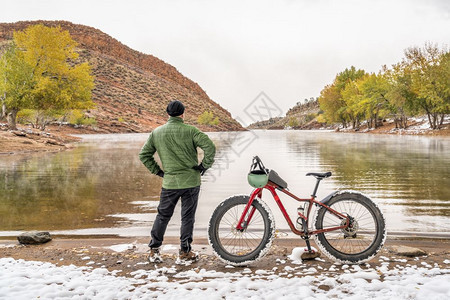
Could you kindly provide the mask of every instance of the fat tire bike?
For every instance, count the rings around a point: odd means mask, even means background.
[[[291,231],[305,240],[308,252],[313,252],[309,239],[313,237],[320,250],[331,259],[342,263],[359,264],[372,259],[381,249],[386,238],[385,218],[377,205],[368,197],[359,192],[347,190],[335,191],[320,201],[316,200],[316,194],[321,180],[331,176],[331,172],[323,173],[307,173],[306,176],[313,176],[317,179],[312,195],[308,198],[300,198],[290,192],[287,188],[287,183],[273,170],[266,169],[259,156],[254,156],[248,176],[248,183],[255,188],[250,195],[235,195],[228,198],[218,205],[210,218],[208,230],[209,242],[215,254],[225,263],[236,266],[247,265],[263,257],[269,250],[275,236],[275,221],[271,211],[267,205],[262,199],[262,193],[264,189],[270,192],[287,222]],[[276,191],[281,192],[301,203],[297,211],[296,227],[287,212]],[[309,229],[313,205],[317,207],[312,224],[313,228]]]

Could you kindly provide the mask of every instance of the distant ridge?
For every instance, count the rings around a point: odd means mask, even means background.
[[[203,89],[196,83],[184,76],[173,66],[152,55],[142,53],[132,49],[99,30],[92,27],[74,24],[66,21],[21,21],[14,23],[0,23],[0,47],[12,40],[13,32],[23,30],[30,25],[41,24],[52,27],[59,26],[63,29],[69,31],[73,39],[79,43],[78,48],[81,60],[89,62],[93,69],[93,73],[96,77],[95,82],[96,86],[93,92],[93,99],[98,107],[89,111],[89,115],[96,118],[99,132],[147,132],[166,121],[165,107],[170,100],[178,99],[186,103],[186,122],[197,126],[204,130],[244,130],[240,124],[232,118],[229,112],[210,99]],[[197,117],[205,111],[211,111],[221,122],[216,126],[197,125]]]
[[[317,99],[311,98],[312,99],[307,99],[303,102],[299,102],[291,108],[287,112],[285,117],[278,117],[256,122],[251,124],[246,128],[250,129],[283,129],[287,128],[296,129],[317,129],[323,127],[323,125],[317,122],[316,118],[320,111],[319,104]]]

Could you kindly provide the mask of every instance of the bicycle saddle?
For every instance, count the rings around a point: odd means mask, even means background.
[[[328,172],[324,173],[307,173],[306,176],[314,176],[314,177],[323,179],[324,178],[330,177],[332,174],[331,172]]]

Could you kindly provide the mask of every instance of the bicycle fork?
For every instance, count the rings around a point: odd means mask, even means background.
[[[308,224],[307,219],[303,214],[298,216],[302,218],[302,231],[297,230],[287,215],[287,213],[278,196],[272,187],[268,187],[272,194],[275,200],[279,206],[292,231],[296,234],[301,236],[301,238],[305,240],[307,247],[309,253],[313,252],[310,245],[309,236]],[[252,204],[255,198],[261,199],[262,193],[262,188],[258,188],[253,191],[247,204],[236,226],[236,230],[242,232],[246,229],[251,220],[256,209]],[[311,208],[311,203],[309,203],[308,208],[308,216]]]
[[[236,230],[242,232],[246,229],[252,218],[256,209],[257,208],[251,205],[256,197],[261,198],[262,194],[262,190],[263,189],[259,188],[253,191],[247,204],[236,226]],[[247,215],[247,219],[245,219],[246,217]]]

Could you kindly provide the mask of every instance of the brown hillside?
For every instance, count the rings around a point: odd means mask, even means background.
[[[64,21],[27,21],[12,23],[0,23],[0,43],[12,40],[13,32],[23,30],[28,26],[41,23],[47,26],[59,26],[63,29],[69,31],[74,40],[79,43],[78,50],[81,60],[89,62],[92,66],[96,84],[93,94],[93,100],[98,106],[87,113],[97,119],[97,130],[101,132],[146,132],[165,122],[168,118],[164,108],[171,99],[178,99],[184,102],[187,108],[186,117],[186,122],[198,126],[196,120],[200,114],[206,110],[212,111],[214,115],[219,117],[220,124],[216,126],[199,126],[204,130],[243,130],[242,126],[232,118],[230,113],[218,104],[211,100],[198,84],[182,75],[176,68],[153,56],[136,51],[124,45],[115,39],[97,29]]]

